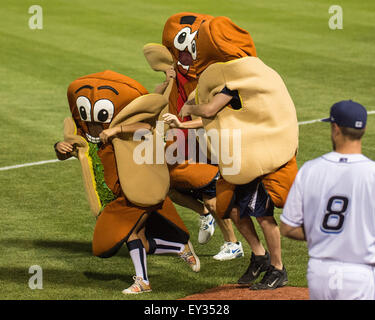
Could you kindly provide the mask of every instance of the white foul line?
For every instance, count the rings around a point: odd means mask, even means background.
[[[5,171],[15,169],[32,166],[42,165],[50,163],[55,163],[61,161],[57,159],[52,159],[54,160],[48,160],[36,162],[22,164],[10,166],[2,167],[0,167],[0,171]],[[314,123],[319,122],[322,120],[320,119],[316,119],[314,120],[313,120],[298,122],[299,125],[311,124]],[[367,114],[375,114],[375,111],[368,111]],[[67,160],[71,160],[76,158],[71,158]]]
[[[319,122],[323,119],[314,119],[316,120],[312,120],[306,121],[298,122],[299,125],[311,124],[314,123]],[[368,111],[367,113],[368,115],[371,114],[375,114],[375,111]]]
[[[17,165],[2,167],[1,166],[0,171],[5,171],[20,168],[32,166],[43,165],[45,164],[58,162],[61,160],[55,159],[51,160],[48,160],[36,162],[28,163],[21,164]],[[76,158],[69,158],[71,159],[67,159],[67,160],[71,160]]]

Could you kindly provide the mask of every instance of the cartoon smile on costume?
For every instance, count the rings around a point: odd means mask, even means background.
[[[171,53],[177,65],[178,71],[185,76],[188,76],[196,79],[193,61],[197,58],[196,43],[195,37],[202,22],[212,19],[212,16],[186,12],[182,13],[179,13],[172,16],[168,19],[164,27],[163,34],[163,44]]]
[[[185,27],[177,34],[174,40],[174,44],[175,48],[179,50],[178,62],[177,63],[178,67],[180,67],[180,72],[187,74],[191,65],[196,58],[196,44],[194,38],[197,32],[197,31],[191,33],[191,29],[189,27]]]

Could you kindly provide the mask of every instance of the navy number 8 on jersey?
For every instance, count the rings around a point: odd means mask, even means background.
[[[326,233],[340,233],[343,228],[345,217],[345,213],[347,209],[349,201],[348,197],[340,196],[332,196],[328,201],[326,212],[323,218],[323,221],[321,226],[321,230]]]

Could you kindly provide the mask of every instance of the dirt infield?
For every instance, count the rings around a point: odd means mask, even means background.
[[[241,286],[234,284],[229,284],[206,290],[203,292],[198,294],[194,294],[181,299],[179,300],[309,300],[308,290],[307,288],[293,287],[285,286],[287,287],[280,288],[273,290],[261,290],[259,291],[249,290],[248,287]]]

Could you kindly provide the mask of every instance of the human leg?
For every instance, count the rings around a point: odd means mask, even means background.
[[[231,219],[223,219],[219,217],[216,213],[216,197],[213,197],[208,194],[203,193],[202,197],[204,205],[214,218],[216,223],[218,224],[222,233],[225,242],[221,247],[219,252],[213,256],[214,259],[219,261],[230,260],[241,257],[245,254],[244,253],[241,242],[237,241],[232,225]],[[205,231],[200,231],[201,234]],[[204,223],[203,226],[204,229]]]
[[[169,196],[173,202],[183,207],[188,208],[200,215],[200,225],[198,237],[198,242],[201,244],[206,244],[210,240],[214,233],[215,229],[215,220],[205,205],[194,196],[191,193],[190,195],[188,189],[185,193],[175,189],[171,189],[169,192]]]
[[[249,216],[240,217],[240,212],[239,207],[235,206],[230,213],[230,217],[237,228],[241,234],[245,239],[248,243],[251,249],[254,254],[260,256],[265,255],[266,251],[263,246],[256,232],[253,222]]]
[[[276,269],[281,270],[283,269],[283,266],[281,254],[281,248],[280,231],[276,221],[273,216],[265,216],[256,218],[263,232],[269,253],[270,255],[271,263]]]
[[[179,205],[192,210],[200,215],[203,215],[209,213],[202,202],[198,201],[197,199],[190,195],[185,193],[183,193],[175,189],[170,189],[169,193],[168,195],[173,202]]]
[[[223,235],[224,241],[229,242],[237,242],[237,239],[234,233],[231,220],[229,219],[222,219],[216,215],[216,197],[211,198],[206,196],[207,195],[203,195],[203,201],[204,205],[208,211],[209,212],[213,215],[217,224],[218,224],[221,231]]]
[[[261,281],[251,286],[250,289],[255,290],[262,290],[275,289],[286,285],[288,281],[287,271],[283,265],[281,257],[281,249],[280,232],[276,222],[273,216],[265,216],[263,217],[258,217],[257,220],[261,227],[264,234],[270,256],[270,265],[267,271]]]
[[[162,239],[156,238],[148,238],[149,248],[148,254],[176,254],[189,265],[191,269],[195,272],[200,272],[200,261],[198,257],[195,253],[192,245],[190,241],[186,244],[175,242],[167,241]]]
[[[151,291],[151,287],[149,283],[147,272],[147,263],[146,250],[138,234],[138,233],[143,226],[148,216],[147,214],[143,215],[134,228],[133,232],[130,235],[126,243],[131,258],[134,266],[136,275],[133,278],[135,281],[133,285],[126,289],[121,292],[124,294],[136,294]]]
[[[281,255],[281,248],[280,231],[276,221],[273,216],[274,210],[274,206],[271,199],[261,183],[259,183],[252,202],[253,206],[252,210],[250,214],[255,216],[261,228],[265,238],[270,256],[270,266],[260,282],[252,285],[249,289],[256,290],[262,290],[275,289],[286,285],[288,281],[287,271],[283,265]]]
[[[200,269],[200,262],[198,257],[195,253],[192,245],[189,240],[189,233],[178,214],[174,205],[169,197],[167,197],[163,204],[162,208],[156,210],[150,213],[150,217],[148,218],[144,228],[141,229],[138,233],[138,237],[141,238],[148,254],[176,254],[189,265],[189,266],[194,272],[198,272]],[[165,219],[167,219],[172,223],[165,223]]]
[[[240,211],[239,207],[235,206],[230,213],[230,216],[232,220],[241,234],[245,239],[251,248],[252,252],[249,265],[247,269],[243,275],[238,279],[238,284],[249,284],[256,280],[262,272],[266,271],[269,266],[270,261],[268,252],[264,248],[257,234],[253,223],[250,217],[246,216],[240,217]]]

